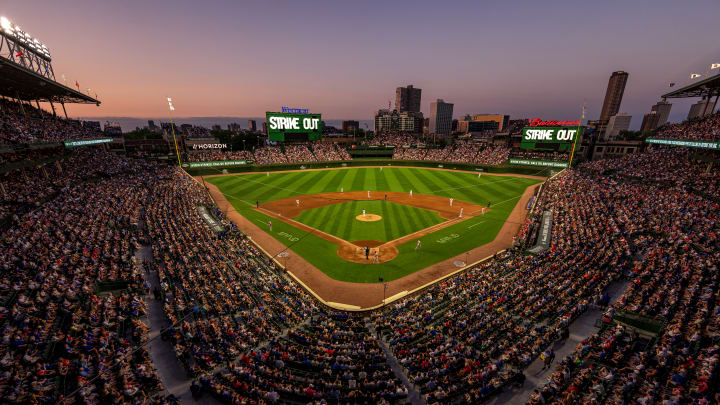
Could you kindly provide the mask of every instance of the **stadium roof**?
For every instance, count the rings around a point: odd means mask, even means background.
[[[36,100],[43,102],[76,103],[100,104],[100,101],[88,95],[73,89],[29,70],[5,58],[0,58],[0,95],[12,98],[28,101]]]
[[[700,97],[710,95],[716,95],[720,93],[720,73],[707,78],[685,86],[676,90],[672,91],[661,96],[663,98],[681,98]]]

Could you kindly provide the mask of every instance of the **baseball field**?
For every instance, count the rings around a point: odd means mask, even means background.
[[[537,178],[487,175],[443,170],[396,167],[372,167],[209,176],[203,180],[217,187],[238,213],[321,271],[336,280],[359,283],[377,283],[380,276],[386,281],[394,280],[493,241],[527,188],[542,181]]]

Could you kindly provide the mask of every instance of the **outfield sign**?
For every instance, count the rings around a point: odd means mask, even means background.
[[[311,141],[316,140],[320,140],[322,136],[322,120],[320,114],[307,114],[289,113],[267,112],[266,115],[269,140],[283,142],[287,138]]]
[[[568,167],[568,162],[548,161],[543,160],[527,159],[513,158],[509,158],[508,164],[522,165],[529,166],[543,167],[566,168]]]
[[[196,150],[228,149],[228,144],[224,143],[194,143],[192,144],[191,145],[191,149]]]
[[[182,165],[183,167],[188,168],[215,167],[233,166],[242,165],[247,165],[255,162],[251,160],[228,160],[226,161],[216,161],[194,162],[187,162]]]
[[[70,148],[84,146],[100,144],[113,142],[113,138],[100,138],[98,139],[79,140],[71,141],[65,141],[63,145],[67,148]]]
[[[571,149],[575,141],[578,134],[578,127],[569,127],[565,126],[551,127],[536,127],[531,126],[523,128],[522,137],[520,148],[525,149],[541,149],[557,151],[567,151]]]
[[[707,149],[720,150],[720,142],[706,141],[677,140],[673,139],[651,138],[647,138],[646,143],[652,144],[656,144],[676,146],[698,148]]]

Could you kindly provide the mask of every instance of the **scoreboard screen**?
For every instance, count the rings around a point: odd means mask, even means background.
[[[571,150],[578,134],[578,126],[570,127],[565,126],[549,127],[543,127],[531,126],[523,128],[520,149],[556,151],[562,152]]]
[[[282,142],[287,141],[309,141],[320,140],[322,137],[322,123],[321,114],[302,114],[296,113],[266,112],[268,134],[269,140]]]

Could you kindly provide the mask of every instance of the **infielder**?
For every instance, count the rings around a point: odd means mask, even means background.
[[[415,250],[417,250],[421,248],[421,240],[418,239],[417,242]]]
[[[300,203],[299,199],[296,199],[296,206],[299,207]]]
[[[451,199],[450,197],[449,202],[450,207],[452,207],[454,199],[452,197]]]
[[[268,221],[269,231],[272,231],[272,222],[270,220]]]

